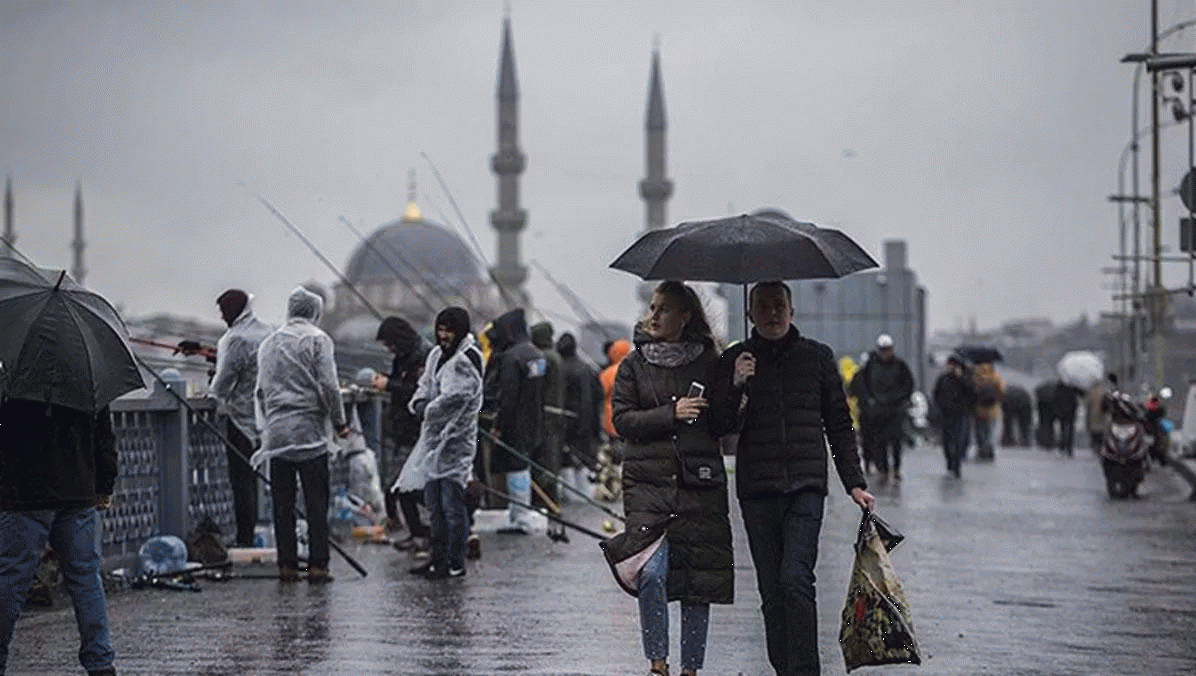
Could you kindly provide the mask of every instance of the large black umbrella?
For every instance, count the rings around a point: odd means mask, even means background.
[[[983,345],[962,345],[956,349],[956,353],[967,362],[974,364],[990,363],[1003,361],[1003,357],[997,348]]]
[[[0,389],[7,397],[49,402],[93,413],[123,394],[145,386],[127,341],[127,329],[115,310],[103,297],[80,286],[63,271],[40,269],[8,257],[0,259],[0,358]]]
[[[685,222],[673,227],[646,232],[609,266],[632,273],[646,280],[668,279],[746,284],[754,282],[841,277],[860,270],[877,267],[877,262],[852,240],[840,231],[797,221],[778,211],[764,210],[749,214],[702,221]]]

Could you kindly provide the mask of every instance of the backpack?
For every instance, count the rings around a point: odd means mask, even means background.
[[[984,407],[992,406],[997,403],[999,399],[999,390],[995,383],[986,380],[978,384],[977,389],[977,405]]]

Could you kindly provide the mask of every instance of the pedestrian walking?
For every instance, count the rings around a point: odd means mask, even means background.
[[[1005,386],[1001,404],[1002,433],[1001,445],[1005,447],[1015,446],[1028,447],[1031,443],[1031,431],[1033,415],[1033,406],[1030,393],[1024,388],[1013,384]]]
[[[565,383],[564,406],[566,411],[561,475],[563,480],[586,495],[590,493],[587,473],[596,469],[598,465],[596,455],[601,433],[601,417],[604,394],[596,369],[579,356],[575,337],[566,331],[558,340],[556,347],[561,356]],[[561,497],[568,501],[569,493],[563,492]]]
[[[862,509],[872,509],[876,500],[867,490],[844,388],[830,347],[801,335],[792,322],[794,312],[789,287],[781,282],[761,282],[750,289],[748,314],[754,326],[750,339],[729,348],[720,358],[720,372],[712,399],[738,402],[739,439],[736,464],[737,492],[761,598],[769,662],[779,676],[820,674],[814,569],[828,485],[827,445],[844,489]]]
[[[992,363],[976,363],[971,370],[976,388],[976,406],[973,418],[978,459],[991,461],[994,457],[993,430],[996,421],[1000,414],[1004,384]]]
[[[474,460],[477,449],[478,420],[483,398],[483,359],[470,330],[470,316],[463,307],[449,307],[439,313],[435,321],[436,345],[429,353],[417,389],[411,398],[409,410],[421,420],[419,439],[410,457],[420,459],[426,479],[424,502],[429,511],[431,530],[431,560],[411,571],[433,580],[465,576],[466,545],[469,528],[466,488],[472,477]]]
[[[544,321],[529,327],[533,345],[540,350],[546,361],[544,384],[544,429],[543,440],[533,460],[548,471],[535,470],[532,474],[533,479],[555,499],[559,500],[564,490],[556,486],[556,477],[560,476],[562,461],[561,457],[565,424],[564,401],[565,386],[562,357],[556,349],[553,338],[554,330],[550,322]]]
[[[861,430],[865,449],[871,449],[873,461],[882,481],[893,480],[900,481],[902,447],[906,434],[907,411],[915,385],[912,372],[906,362],[895,355],[893,338],[887,334],[879,334],[875,349],[852,380],[851,390],[859,401]]]
[[[302,483],[309,542],[307,580],[316,584],[330,581],[329,565],[330,551],[327,512],[329,501],[329,424],[341,438],[350,434],[340,394],[332,339],[316,326],[323,304],[321,297],[299,286],[289,295],[287,323],[264,339],[259,348],[256,396],[263,416],[262,447],[251,460],[256,468],[268,464],[271,481],[274,525],[280,580],[290,583],[299,579],[295,505],[299,479]]]
[[[119,469],[109,408],[90,413],[51,403],[9,398],[0,405],[0,674],[4,674],[13,632],[47,543],[56,553],[67,590],[72,598],[80,641],[79,660],[90,676],[115,675],[115,653],[111,643],[105,595],[102,583],[96,510],[108,508]]]
[[[947,368],[936,380],[932,395],[933,400],[940,413],[942,426],[942,441],[948,472],[957,479],[961,474],[961,464],[966,450],[967,438],[967,430],[976,407],[976,391],[975,382],[967,372],[967,368],[960,356],[952,355],[947,358]]]
[[[528,457],[543,443],[544,413],[544,385],[547,363],[543,353],[530,342],[523,308],[516,308],[495,319],[491,331],[492,359],[495,371],[487,377],[483,408],[494,415],[494,435],[499,440],[491,448],[490,469],[491,475],[502,476],[508,495],[525,504],[531,504],[531,477],[528,462],[505,447],[513,448],[518,453]],[[510,502],[508,506],[508,525],[499,532],[529,534],[533,529],[532,513],[526,507]]]
[[[224,422],[225,435],[231,444],[225,446],[230,486],[232,493],[236,530],[234,543],[238,547],[253,547],[258,511],[258,476],[248,461],[260,442],[255,416],[255,388],[257,377],[257,355],[260,344],[274,329],[254,316],[251,296],[242,290],[233,288],[223,292],[215,301],[228,328],[217,342],[215,371],[209,391]]]
[[[427,545],[431,530],[421,517],[419,507],[423,500],[423,486],[416,490],[400,491],[397,485],[398,476],[409,457],[420,433],[420,421],[408,408],[423,372],[428,351],[424,346],[423,340],[410,324],[403,318],[392,316],[383,319],[375,336],[393,356],[389,375],[376,374],[372,383],[374,388],[389,393],[390,398],[384,421],[393,446],[393,473],[386,478],[389,486],[385,498],[388,526],[393,529],[400,521],[400,513],[407,528],[407,536],[394,544],[396,548],[428,552]]]
[[[649,316],[640,324],[635,349],[619,365],[613,393],[613,424],[626,443],[622,479],[626,532],[649,531],[665,524],[664,534],[638,574],[638,600],[643,647],[652,674],[668,674],[668,601],[681,602],[681,674],[696,674],[704,662],[711,603],[729,604],[733,602],[734,568],[725,471],[717,440],[734,420],[728,413],[710,408],[700,389],[711,383],[718,359],[712,334],[700,301],[692,288],[679,282],[665,281],[653,293]]]

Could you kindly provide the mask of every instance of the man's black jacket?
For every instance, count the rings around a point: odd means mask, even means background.
[[[17,511],[78,508],[95,504],[98,495],[112,495],[117,474],[117,454],[110,413],[107,407],[94,414],[48,403],[9,398],[0,405],[0,509]]]

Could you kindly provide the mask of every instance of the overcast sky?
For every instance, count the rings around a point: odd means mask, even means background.
[[[644,113],[653,41],[659,36],[668,125],[668,171],[676,190],[667,208],[669,224],[771,206],[848,233],[880,260],[886,238],[907,239],[910,263],[929,292],[930,329],[995,326],[1014,317],[1045,316],[1062,323],[1111,309],[1112,281],[1101,273],[1118,247],[1118,211],[1106,198],[1118,190],[1118,161],[1130,137],[1133,69],[1119,59],[1149,46],[1149,1],[1133,1],[535,2],[515,0],[510,6],[521,99],[521,145],[528,158],[520,195],[529,217],[523,248],[607,317],[631,320],[636,310],[634,278],[606,267],[645,225],[637,184],[644,175]],[[342,214],[366,231],[402,215],[409,169],[416,169],[425,217],[461,228],[421,152],[434,161],[492,263],[495,251],[488,213],[495,205],[495,89],[504,5],[500,2],[0,3],[0,169],[14,180],[17,246],[45,266],[69,267],[74,184],[82,182],[86,209],[88,283],[135,318],[165,312],[217,320],[213,297],[231,285],[257,293],[259,314],[278,323],[290,288],[311,279],[330,284],[335,278],[255,200],[258,193],[271,201],[342,267],[358,240],[337,221]],[[1162,134],[1164,195],[1180,182],[1188,160],[1185,125]],[[573,316],[558,294],[534,270],[529,287],[536,303],[561,317]],[[1160,0],[1160,27],[1196,17],[1196,3]],[[1163,243],[1174,247],[1180,206],[1173,195],[1163,205]],[[1196,34],[1188,30],[1163,47],[1190,52]],[[1176,284],[1186,281],[1186,265],[1167,273]]]

